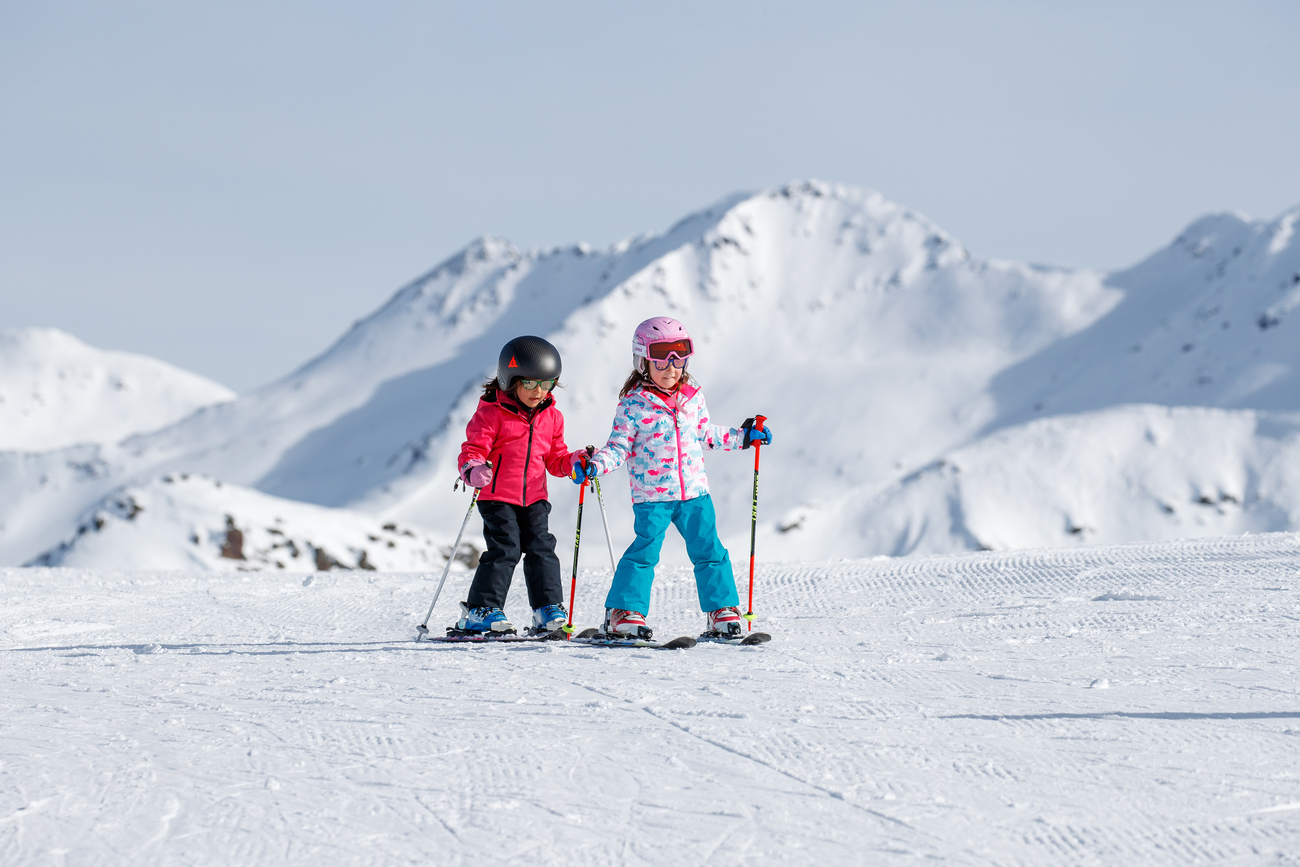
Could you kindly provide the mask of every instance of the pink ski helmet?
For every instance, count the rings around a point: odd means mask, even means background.
[[[663,361],[676,356],[684,361],[693,355],[693,344],[685,327],[677,320],[667,317],[654,317],[641,322],[635,330],[633,341],[633,350],[634,358],[649,360]]]

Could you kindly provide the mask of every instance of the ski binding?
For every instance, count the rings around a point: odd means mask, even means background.
[[[772,636],[764,632],[753,632],[740,637],[733,637],[719,632],[705,632],[699,636],[698,641],[705,642],[731,645],[750,646],[764,644],[772,640]]]
[[[522,636],[514,630],[499,633],[487,632],[475,632],[458,629],[454,627],[447,627],[445,636],[431,636],[426,626],[417,626],[417,641],[427,641],[431,642],[481,644],[552,641],[565,639],[565,633],[560,629],[543,632],[535,632],[529,627]]]
[[[572,640],[593,646],[606,647],[626,647],[663,650],[684,649],[694,647],[697,643],[696,639],[686,636],[682,636],[663,642],[656,641],[651,639],[629,638],[615,638],[602,633],[595,627],[584,630],[573,636]]]

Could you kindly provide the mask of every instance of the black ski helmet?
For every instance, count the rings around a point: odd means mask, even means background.
[[[559,352],[553,345],[544,339],[534,336],[520,336],[506,343],[499,356],[497,377],[498,387],[507,392],[518,379],[546,380],[559,378],[562,366]]]

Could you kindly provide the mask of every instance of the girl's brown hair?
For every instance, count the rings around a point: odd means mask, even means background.
[[[620,399],[624,398],[635,389],[643,385],[654,386],[647,372],[643,372],[642,367],[646,362],[642,361],[630,374],[619,392]],[[684,385],[691,382],[691,378],[688,372],[684,369],[677,385]]]

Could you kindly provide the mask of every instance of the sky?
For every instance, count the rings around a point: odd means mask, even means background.
[[[937,222],[978,256],[1101,268],[1125,267],[1152,253],[1203,212],[1236,210],[1265,219],[1300,203],[1299,4],[1288,0],[1231,2],[799,2],[396,2],[85,2],[0,0],[0,328],[59,327],[96,346],[152,355],[245,392],[282,376],[316,354],[401,287],[483,234],[505,237],[524,249],[587,242],[602,248],[629,235],[658,231],[727,194],[811,178],[871,188]]]

